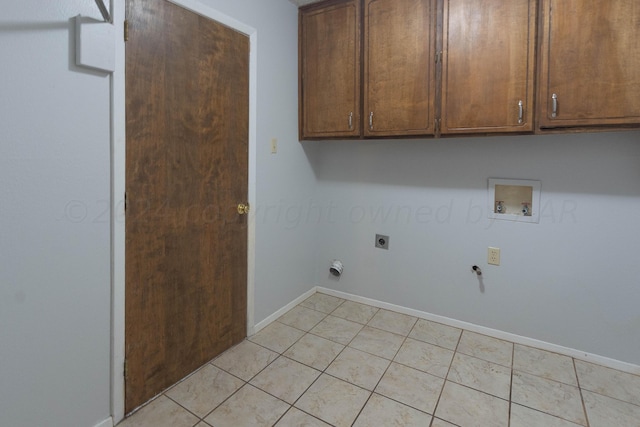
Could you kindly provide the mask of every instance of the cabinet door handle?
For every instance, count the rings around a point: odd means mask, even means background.
[[[348,120],[348,124],[349,130],[353,130],[353,112],[350,112],[349,115]]]
[[[372,130],[373,130],[373,119],[374,113],[372,112],[370,112],[369,117],[369,129]]]
[[[558,99],[558,97],[556,93],[552,94],[552,112],[551,117],[553,118],[557,117]]]
[[[523,123],[523,118],[524,112],[523,101],[521,100],[519,100],[518,105],[519,108],[518,123],[521,124]]]

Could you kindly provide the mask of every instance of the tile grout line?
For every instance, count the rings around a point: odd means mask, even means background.
[[[359,330],[343,348],[333,359],[322,372],[322,374],[315,380],[317,381],[323,373],[324,374],[345,382],[354,386],[362,389],[370,393],[363,405],[359,410],[351,424],[351,427],[355,423],[369,401],[373,395],[373,391],[370,391],[358,385],[334,376],[327,372],[327,370],[348,347],[353,348],[349,346],[366,325],[367,324],[363,325],[357,322],[353,322],[358,324],[362,326]],[[343,302],[335,308],[332,312],[327,315],[327,317],[337,310],[341,306],[348,300],[343,299]],[[303,393],[298,400],[305,394]],[[348,321],[348,319],[342,319]],[[321,420],[327,422],[326,420]]]
[[[393,363],[395,358],[406,341],[408,336],[415,326],[418,320],[417,317],[408,333],[404,336],[403,340],[398,349],[394,355],[391,360],[382,358],[389,361],[389,363],[375,385],[370,392],[370,394],[365,403],[359,411],[351,425],[353,426],[360,416],[362,412],[368,403],[374,395],[376,389],[386,374]],[[367,326],[375,329],[382,330],[370,325],[370,323],[373,319],[378,312],[379,314],[380,308],[376,312],[363,327],[362,329]],[[394,401],[405,406],[412,408],[416,410],[422,411],[409,405],[387,397],[383,395],[380,395],[386,398]],[[373,356],[380,357],[367,352],[364,352]],[[355,339],[355,335],[354,337],[349,344]],[[390,332],[389,330],[384,332]]]
[[[508,412],[508,416],[507,420],[508,422],[508,426],[511,426],[511,419],[513,400],[512,402],[513,392],[513,378],[515,363],[515,343],[512,343],[512,354],[511,358],[510,377],[509,389]]]
[[[584,399],[583,390],[581,385],[580,384],[580,379],[578,375],[577,369],[576,362],[575,358],[572,358],[572,364],[574,369],[574,373],[576,377],[576,380],[579,392],[582,405],[582,407],[586,422],[586,427],[590,427],[590,423],[588,414],[586,409],[586,405]]]
[[[458,338],[450,364],[441,389],[437,400],[433,410],[433,418],[431,423],[432,425],[436,416],[435,415],[436,412],[441,400],[445,385],[446,387],[447,378],[451,369],[452,364],[459,347],[464,331],[464,329],[460,329],[460,333]],[[450,421],[444,420],[448,422]]]
[[[284,351],[278,355],[282,357],[295,362],[314,370],[320,372],[320,373],[299,396],[290,404],[286,402],[289,406],[289,408],[274,424],[274,426],[289,412],[291,411],[291,408],[295,408],[300,411],[310,416],[323,422],[327,422],[295,406],[297,402],[301,399],[318,380],[335,359],[340,355],[346,346],[341,350],[323,370],[319,370],[316,368],[307,364],[288,357],[283,354],[287,351],[303,338],[305,336],[309,334],[320,338],[327,339],[318,335],[311,333],[311,330],[327,318],[332,313],[339,307],[347,301],[342,298],[342,302],[335,307],[331,312],[327,313],[317,310],[313,308],[301,305],[302,303],[295,307],[302,307],[319,312],[326,315],[318,322],[314,325],[307,331],[297,328],[291,325],[286,325],[305,332],[306,333],[299,338]],[[259,389],[273,396],[272,394],[265,390]],[[310,299],[313,295],[309,297]],[[334,342],[336,341],[328,340]],[[283,316],[287,314],[285,313]]]
[[[210,364],[228,374],[244,382],[244,384],[234,391],[234,392],[208,412],[201,420],[206,423],[205,419],[209,416],[216,410],[230,399],[246,386],[251,386],[289,405],[290,407],[278,420],[288,412],[293,405],[292,405],[276,396],[260,388],[249,383],[251,381],[270,366],[281,357],[286,357],[281,353],[268,348],[252,341],[250,341],[248,337],[243,341],[248,341],[254,344],[279,355],[261,369],[248,380],[245,380],[230,372],[220,367],[213,364],[213,361],[222,355],[223,353],[210,361]],[[294,342],[297,342],[300,338],[299,339]]]

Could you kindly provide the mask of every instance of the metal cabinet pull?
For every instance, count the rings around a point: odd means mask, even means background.
[[[350,112],[349,115],[348,120],[348,124],[349,130],[353,130],[353,112]]]
[[[369,117],[369,129],[372,130],[373,130],[373,119],[374,113],[372,112],[370,112]]]
[[[523,101],[521,100],[519,100],[518,105],[519,108],[518,123],[521,124],[523,123],[523,118],[524,112]]]
[[[557,117],[558,99],[558,97],[556,93],[552,94],[552,112],[551,117],[553,118]]]

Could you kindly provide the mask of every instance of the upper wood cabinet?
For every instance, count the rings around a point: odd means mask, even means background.
[[[329,138],[361,136],[361,112],[360,9],[359,0],[324,3],[320,6],[313,6],[302,9],[299,15],[299,56],[300,60],[299,99],[299,125],[300,139],[311,138]]]
[[[538,118],[540,128],[603,126],[617,126],[640,123],[640,2],[635,0],[542,0],[540,67],[539,81]]]
[[[640,127],[640,1],[622,0],[329,0],[300,8],[300,139],[354,138],[547,132],[555,128],[575,131]]]
[[[436,46],[436,7],[435,0],[364,0],[364,102],[363,106],[364,136],[370,137],[404,135],[433,135],[435,126],[435,77],[434,54]]]
[[[528,132],[534,129],[534,72],[537,1],[527,0],[444,0],[443,8],[442,92],[441,133],[462,133]]]

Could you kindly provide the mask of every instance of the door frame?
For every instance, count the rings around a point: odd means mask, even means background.
[[[111,116],[111,296],[111,416],[114,425],[124,418],[125,397],[124,393],[125,325],[125,227],[124,200],[126,168],[125,53],[125,44],[123,40],[126,0],[111,0],[111,8],[116,36],[115,44],[116,60],[116,68],[111,79],[110,110]],[[166,0],[202,16],[219,22],[249,37],[250,47],[249,70],[249,129],[248,170],[248,201],[251,206],[256,206],[257,102],[257,30],[196,0]],[[255,208],[248,214],[247,279],[247,335],[252,335],[254,328],[255,256]]]

